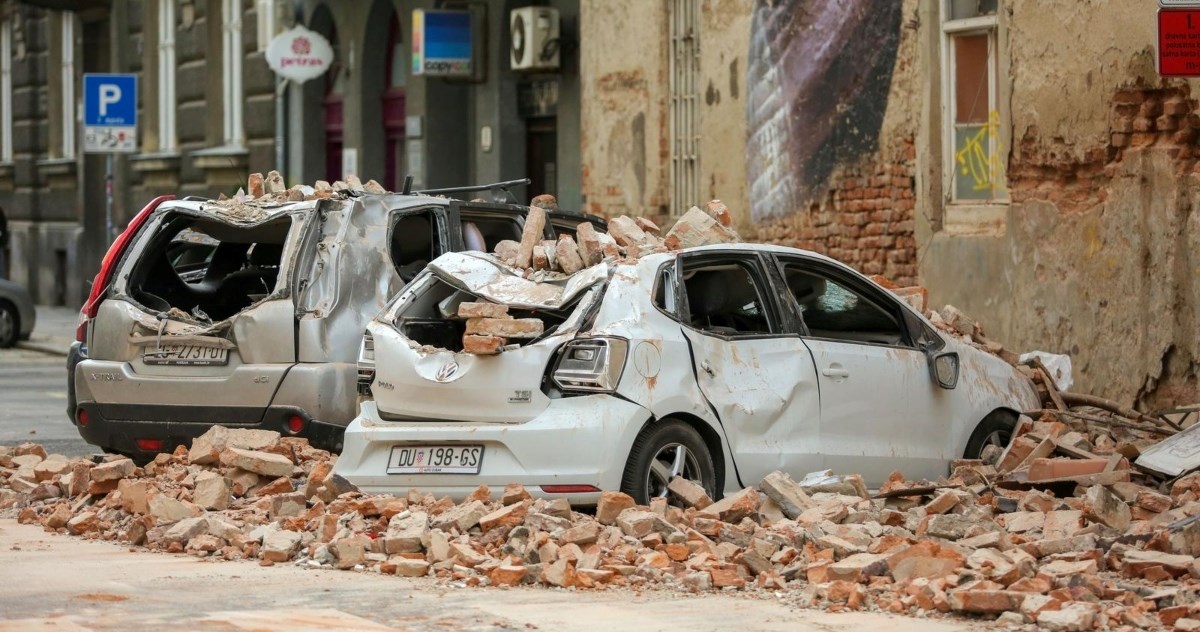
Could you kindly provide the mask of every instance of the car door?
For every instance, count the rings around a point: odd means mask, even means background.
[[[752,485],[776,468],[798,474],[818,469],[821,463],[818,449],[819,404],[816,377],[809,352],[797,333],[784,330],[781,312],[762,260],[755,252],[708,252],[679,255],[677,264],[679,318],[691,350],[697,384],[723,426],[741,484]]]
[[[825,456],[825,465],[839,473],[861,473],[870,485],[882,483],[891,471],[898,469],[910,478],[935,477],[946,473],[942,439],[947,421],[935,418],[918,400],[926,395],[930,381],[926,354],[913,344],[898,301],[867,280],[834,264],[807,257],[778,255],[779,268],[793,309],[800,315],[800,333],[815,362],[820,394],[820,450]]]

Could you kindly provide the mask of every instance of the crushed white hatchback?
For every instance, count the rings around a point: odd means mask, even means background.
[[[440,256],[369,324],[360,357],[360,382],[372,395],[348,428],[336,471],[367,492],[402,492],[414,488],[461,498],[480,485],[522,484],[533,493],[588,505],[604,490],[622,490],[641,502],[666,494],[666,485],[675,475],[699,482],[714,496],[750,485],[777,468],[797,476],[823,469],[861,473],[869,484],[878,485],[895,468],[914,478],[944,476],[951,459],[977,456],[987,443],[1006,443],[1019,413],[1040,406],[1031,382],[1002,360],[941,334],[905,302],[850,268],[813,252],[758,244],[730,244],[646,256],[635,262],[598,264],[571,275],[549,274],[533,281],[489,254],[457,253]],[[458,315],[460,303],[498,303],[512,318],[540,318],[545,329],[517,332],[492,356],[462,351],[469,322]]]

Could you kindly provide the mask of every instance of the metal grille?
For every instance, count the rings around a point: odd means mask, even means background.
[[[672,215],[680,215],[689,207],[698,202],[700,189],[697,123],[697,112],[699,73],[699,44],[698,40],[699,0],[669,0],[670,46],[670,77],[671,191],[670,208]]]

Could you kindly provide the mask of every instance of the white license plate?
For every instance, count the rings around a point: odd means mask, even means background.
[[[143,356],[143,363],[149,365],[211,366],[212,365],[228,365],[228,350],[209,346],[195,345],[171,345],[167,344],[157,349],[148,349]]]
[[[399,445],[392,447],[386,470],[386,474],[477,474],[480,470],[484,447],[479,445]]]

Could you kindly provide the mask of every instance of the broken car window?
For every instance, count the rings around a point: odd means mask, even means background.
[[[410,282],[437,255],[434,251],[435,241],[435,223],[430,211],[403,215],[396,220],[392,228],[390,253],[393,264],[398,274],[405,283]]]
[[[516,218],[494,213],[471,213],[464,209],[462,213],[464,244],[468,250],[477,250],[483,252],[492,252],[498,242],[506,240],[520,241],[522,237],[522,227]],[[483,248],[475,247],[471,234],[476,234],[475,239],[482,238]]]
[[[721,335],[747,335],[771,333],[771,328],[762,297],[766,295],[745,263],[739,262],[715,262],[708,261],[693,267],[685,263],[683,279],[687,299],[689,324],[696,329]]]
[[[889,313],[857,292],[833,280],[797,264],[785,264],[784,272],[788,288],[795,300],[803,320],[813,337],[856,342],[876,343],[897,346],[903,345],[905,340],[900,323]]]
[[[286,217],[253,227],[240,227],[184,215],[165,218],[130,274],[128,286],[129,296],[151,310],[164,312],[176,308],[199,320],[223,320],[264,299],[276,289],[283,249],[292,225],[291,219]]]
[[[489,302],[484,299],[455,287],[432,275],[427,281],[418,280],[416,294],[398,311],[395,324],[406,337],[420,345],[426,345],[455,352],[463,351],[463,338],[467,328],[467,319],[458,316],[458,305],[464,302]],[[575,309],[578,299],[558,310],[533,310],[509,307],[507,315],[515,319],[536,318],[543,322],[544,332],[548,334],[561,325]],[[531,342],[535,338],[512,338],[510,342],[522,345]]]

